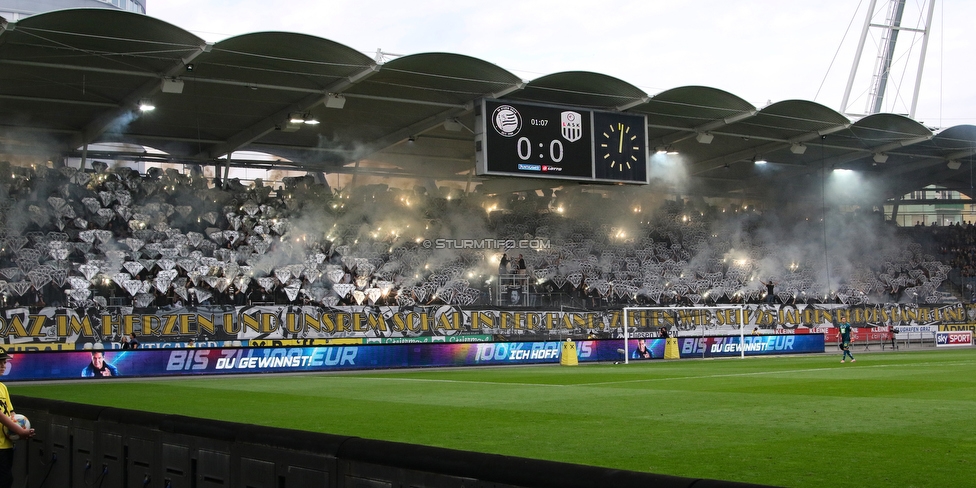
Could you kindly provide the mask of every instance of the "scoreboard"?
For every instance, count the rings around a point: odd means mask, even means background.
[[[477,159],[476,168],[478,175],[497,175],[648,184],[646,118],[642,115],[596,111],[578,108],[486,99],[481,101],[476,138]]]

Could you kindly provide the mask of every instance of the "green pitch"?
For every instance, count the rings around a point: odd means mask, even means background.
[[[857,363],[840,364],[840,354],[795,357],[637,362],[626,365],[601,364],[572,367],[549,366],[410,370],[304,375],[277,375],[27,384],[9,383],[10,392],[16,394],[232,421],[650,472],[797,487],[930,486],[971,486],[976,462],[976,349],[927,351],[857,354]]]

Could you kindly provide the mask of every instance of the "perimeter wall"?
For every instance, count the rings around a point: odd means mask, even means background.
[[[143,412],[14,396],[18,412],[27,415],[39,434],[31,440],[18,442],[15,452],[15,478],[29,487],[76,488],[99,486],[127,488],[146,487],[177,488],[243,487],[248,488],[371,488],[392,487],[443,488],[573,487],[744,488],[761,486],[755,485],[626,471],[357,438]]]

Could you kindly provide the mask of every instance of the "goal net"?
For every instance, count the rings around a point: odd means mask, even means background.
[[[624,364],[629,363],[631,359],[662,357],[665,337],[704,337],[708,335],[739,335],[740,343],[744,342],[745,326],[747,322],[746,307],[741,305],[674,307],[623,307],[623,347],[621,351],[624,357]],[[649,340],[654,340],[652,347],[646,344]],[[746,354],[742,349],[742,358]]]

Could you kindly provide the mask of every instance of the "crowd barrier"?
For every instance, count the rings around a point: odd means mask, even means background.
[[[200,488],[229,487],[266,488],[370,488],[408,486],[417,488],[478,487],[571,488],[575,487],[746,488],[760,485],[662,475],[407,444],[145,412],[17,396],[13,397],[18,412],[27,415],[38,433],[33,439],[17,442],[14,470],[18,485],[39,488],[121,487]]]

